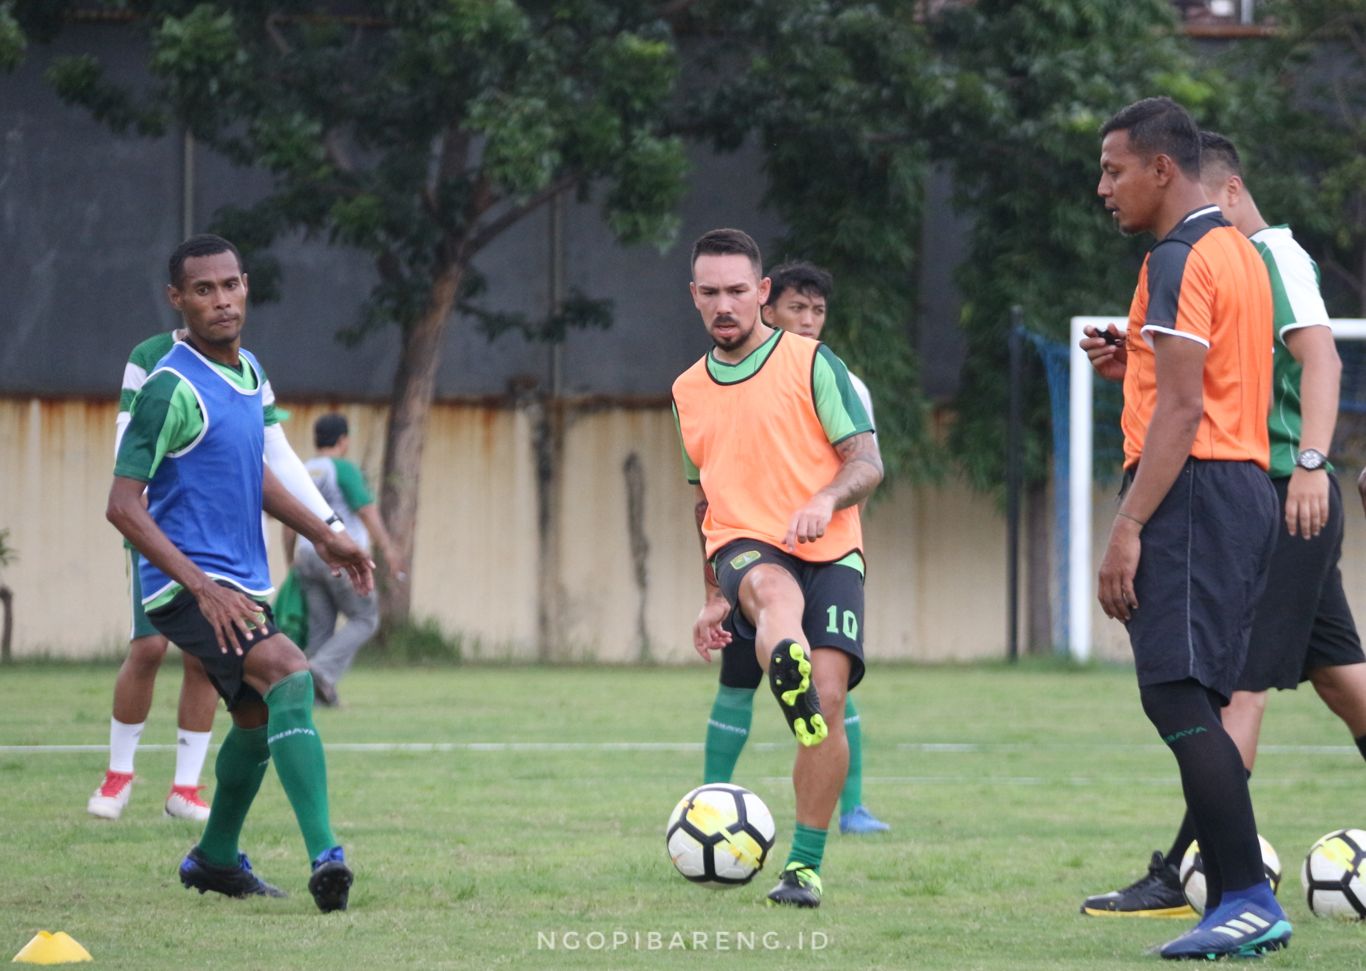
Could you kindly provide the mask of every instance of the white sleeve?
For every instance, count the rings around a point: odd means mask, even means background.
[[[116,421],[115,452],[116,460],[123,436],[131,420],[131,411],[121,411],[117,414]]]
[[[1275,252],[1276,266],[1285,298],[1290,310],[1289,320],[1277,320],[1278,336],[1282,339],[1287,330],[1311,326],[1330,326],[1328,313],[1320,291],[1318,273],[1312,260],[1302,248],[1296,245],[1278,248]]]
[[[869,390],[864,382],[854,374],[849,373],[849,377],[856,394],[864,408],[868,418],[869,422],[875,426],[875,421],[872,400]]]
[[[120,403],[124,392],[130,392],[135,396],[146,382],[148,375],[145,369],[131,361],[126,363],[120,393]],[[127,410],[120,409],[116,417],[115,458],[121,445],[122,438],[131,420],[131,408]]]
[[[290,493],[321,519],[327,520],[337,515],[320,493],[303,463],[291,447],[283,430],[277,423],[264,428],[264,456],[272,471]]]

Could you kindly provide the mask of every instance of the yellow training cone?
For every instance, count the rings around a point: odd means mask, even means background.
[[[92,956],[81,944],[64,932],[51,933],[44,930],[39,932],[13,957],[12,962],[50,965],[93,961]]]

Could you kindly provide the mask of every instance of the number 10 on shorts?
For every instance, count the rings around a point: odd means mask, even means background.
[[[858,636],[858,622],[854,611],[847,609],[843,611],[842,624],[842,630],[840,624],[840,612],[837,605],[831,605],[827,611],[827,633],[834,634],[841,634],[850,640],[856,641]]]

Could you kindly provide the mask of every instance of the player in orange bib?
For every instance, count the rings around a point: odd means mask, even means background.
[[[716,229],[699,237],[692,250],[692,297],[715,347],[673,383],[673,398],[687,476],[698,488],[696,515],[704,547],[706,600],[694,626],[694,646],[704,658],[731,643],[722,623],[729,617],[740,636],[753,639],[757,658],[798,742],[793,778],[796,795],[796,829],[788,861],[771,902],[815,908],[821,901],[820,871],[826,834],[848,770],[848,748],[843,726],[845,693],[862,678],[863,556],[858,504],[882,481],[882,465],[869,420],[838,357],[817,341],[771,328],[759,316],[770,287],[756,242],[738,229]]]

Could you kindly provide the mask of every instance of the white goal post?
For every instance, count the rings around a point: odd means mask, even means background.
[[[1093,416],[1093,370],[1085,353],[1079,346],[1087,326],[1104,329],[1113,323],[1122,333],[1127,327],[1127,317],[1078,316],[1071,318],[1069,360],[1069,478],[1067,485],[1069,526],[1067,597],[1068,648],[1071,657],[1081,662],[1091,658],[1092,636],[1091,624],[1094,610],[1096,581],[1092,560]],[[1329,324],[1338,339],[1366,339],[1366,319],[1332,319]]]

